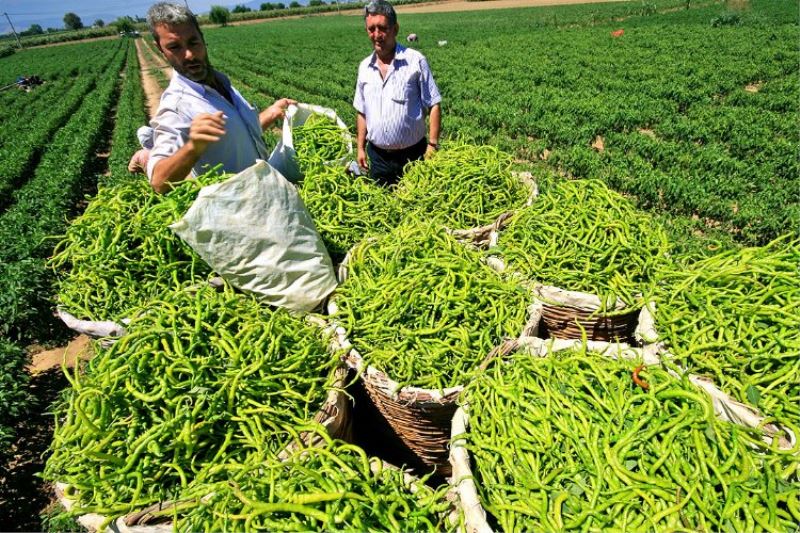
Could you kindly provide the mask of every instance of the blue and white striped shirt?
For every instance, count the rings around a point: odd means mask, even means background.
[[[359,66],[357,82],[353,105],[355,109],[366,117],[367,131],[367,141],[380,148],[393,150],[406,148],[417,144],[426,134],[426,111],[441,101],[441,97],[426,59],[420,52],[397,44],[394,60],[388,68],[385,79],[381,78],[375,52],[364,59]]]
[[[223,73],[215,72],[232,97],[233,104],[211,87],[192,81],[174,71],[169,85],[162,95],[157,113],[151,120],[150,124],[154,131],[154,146],[150,153],[147,168],[147,175],[151,180],[154,167],[157,162],[171,156],[188,141],[191,124],[194,117],[201,113],[213,113],[223,111],[226,121],[226,133],[219,141],[211,143],[192,169],[193,177],[203,173],[205,168],[221,163],[224,172],[237,173],[254,164],[257,159],[268,159],[268,151],[263,139],[258,111],[245,100]]]

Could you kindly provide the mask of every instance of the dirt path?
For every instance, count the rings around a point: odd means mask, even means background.
[[[156,64],[150,60],[152,56],[146,52],[144,47],[149,46],[141,39],[137,39],[136,44],[144,93],[146,99],[149,119],[153,117],[157,111],[162,91],[153,73],[154,69],[164,69],[165,64]],[[165,69],[165,72],[168,78],[171,74],[171,69]]]
[[[538,7],[596,3],[621,2],[630,0],[495,0],[479,1],[457,0],[444,0],[442,1],[396,6],[396,11],[401,14],[452,12],[498,9],[530,7]],[[335,15],[362,16],[362,9],[344,9],[340,11],[332,11],[310,15],[295,15],[283,17],[278,17],[237,21],[228,24],[233,26],[255,24],[280,20],[302,18],[313,16],[328,16]]]
[[[611,1],[627,1],[625,0],[499,0],[477,1],[455,0],[444,0],[446,1],[427,4],[419,4],[399,6],[396,9],[398,13],[430,13],[460,11],[471,11],[514,8],[531,7],[556,6],[578,4],[603,3]],[[356,11],[360,14],[360,10]]]
[[[42,531],[40,514],[52,504],[53,494],[51,484],[39,477],[44,468],[53,433],[55,420],[51,408],[62,390],[69,384],[61,368],[63,360],[68,368],[73,368],[78,360],[88,359],[92,354],[89,338],[81,335],[65,346],[47,350],[31,348],[34,353],[27,368],[31,375],[28,389],[33,401],[25,416],[16,426],[17,440],[11,445],[9,463],[0,465],[0,520],[0,531]]]

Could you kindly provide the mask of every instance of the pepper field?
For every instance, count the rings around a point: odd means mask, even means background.
[[[659,322],[676,355],[684,361],[702,352],[695,369],[715,378],[733,398],[769,412],[786,425],[800,426],[794,395],[800,394],[800,346],[798,238],[800,234],[800,132],[798,125],[800,12],[792,0],[709,1],[653,0],[554,7],[399,15],[401,44],[411,32],[420,38],[412,46],[427,56],[443,98],[442,140],[492,146],[510,155],[516,169],[530,170],[546,184],[559,179],[593,179],[622,194],[669,234],[671,262],[657,275],[686,290],[686,295],[654,291],[652,297],[673,314]],[[43,528],[42,523],[25,521],[42,510],[50,491],[43,482],[13,469],[25,452],[26,419],[47,409],[25,367],[36,349],[61,344],[71,335],[53,316],[56,274],[48,264],[56,243],[99,189],[142,178],[127,173],[127,160],[138,147],[134,131],[147,120],[135,42],[127,38],[18,51],[0,60],[0,83],[9,84],[20,74],[37,74],[47,83],[27,93],[16,88],[0,92],[4,135],[0,142],[0,408],[0,504],[14,499],[12,485],[31,485],[30,503],[0,520],[0,529]],[[351,12],[204,29],[212,64],[227,75],[246,98],[262,109],[280,96],[333,108],[354,132],[352,101],[357,65],[371,51],[361,18]],[[726,306],[749,310],[743,317],[714,317],[713,325],[696,325],[707,309]],[[775,377],[775,383],[737,377],[738,366]],[[775,356],[767,361],[739,359],[767,352]],[[748,307],[736,300],[736,293],[748,295]],[[276,132],[266,133],[268,144],[275,144]],[[149,35],[140,44],[153,49]],[[692,338],[688,347],[674,340]],[[780,276],[769,270],[780,264]]]

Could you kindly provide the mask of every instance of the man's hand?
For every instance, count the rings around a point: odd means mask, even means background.
[[[289,98],[282,98],[277,100],[270,106],[264,110],[259,115],[259,120],[261,124],[262,130],[266,130],[269,127],[276,121],[283,118],[285,115],[286,110],[290,105],[297,104],[297,101]]]
[[[191,123],[187,145],[193,154],[198,158],[205,152],[209,144],[218,141],[226,133],[225,126],[226,122],[222,110],[212,114],[203,113],[196,116]]]
[[[424,159],[427,160],[436,153],[437,149],[429,143],[424,154]]]
[[[129,162],[128,167],[128,171],[132,173],[146,173],[147,164],[149,157],[149,150],[145,149],[140,149],[133,155]]]
[[[358,147],[357,152],[357,162],[359,166],[363,169],[369,169],[367,154],[365,149],[361,147]]]

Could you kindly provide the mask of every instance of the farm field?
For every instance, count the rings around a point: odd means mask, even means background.
[[[748,382],[735,373],[750,348],[742,348],[722,366],[712,362],[723,355],[715,332],[730,328],[745,331],[743,314],[696,331],[697,299],[743,308],[731,299],[714,300],[706,291],[722,285],[711,273],[733,262],[776,276],[725,279],[761,302],[797,286],[786,266],[796,262],[800,224],[800,130],[797,126],[800,15],[794,2],[761,0],[735,2],[662,0],[470,12],[400,13],[401,36],[414,32],[421,38],[414,46],[427,56],[443,96],[443,138],[450,146],[487,145],[507,154],[515,169],[530,170],[555,199],[561,178],[571,178],[622,193],[613,202],[630,202],[641,210],[637,228],[651,224],[666,227],[672,263],[645,273],[696,291],[684,297],[661,287],[651,295],[676,315],[659,319],[668,341],[686,333],[712,347],[712,356],[696,366],[708,375],[717,374],[731,396],[769,411],[781,422],[797,423],[799,413],[784,400],[797,395],[795,363],[770,367],[783,383],[774,387]],[[142,179],[127,173],[127,160],[138,147],[135,130],[147,120],[135,42],[125,38],[22,51],[0,60],[0,79],[12,80],[21,73],[35,73],[48,82],[29,93],[16,90],[0,92],[6,134],[0,141],[0,343],[0,399],[10,407],[8,422],[0,421],[0,457],[5,464],[21,420],[48,407],[30,396],[26,366],[32,346],[61,343],[71,335],[52,315],[56,293],[54,273],[47,263],[56,243],[97,193]],[[357,64],[371,51],[359,15],[328,15],[204,30],[212,61],[250,101],[262,108],[283,96],[333,108],[354,132],[353,90]],[[779,351],[785,361],[798,340],[784,331],[788,320],[779,323],[780,341],[752,345]],[[324,204],[327,183],[322,182],[316,196],[305,198],[311,212],[333,217],[325,227],[341,222]],[[139,43],[148,64],[160,62],[147,37]],[[4,500],[11,475],[0,466],[0,503]],[[425,212],[420,196],[409,199],[405,212]],[[771,322],[756,306],[749,324]],[[689,361],[694,349],[679,347],[677,356]],[[98,277],[91,289],[101,293],[109,287]],[[447,221],[462,220],[453,212],[436,215]],[[768,245],[761,254],[742,247]],[[381,196],[381,209],[397,209]],[[168,80],[154,71],[161,88]],[[344,238],[341,253],[354,243]],[[394,224],[396,212],[382,222]]]
[[[642,207],[700,218],[736,234],[739,241],[750,244],[763,243],[784,232],[800,227],[798,164],[795,148],[800,140],[795,118],[798,87],[796,82],[798,14],[792,2],[753,1],[739,16],[740,25],[712,27],[712,21],[725,13],[724,4],[636,17],[629,3],[515,10],[401,16],[401,34],[417,33],[421,39],[415,46],[427,55],[442,93],[445,137],[464,136],[508,150],[523,160],[537,160],[547,153],[548,164],[578,178],[601,178],[617,190],[636,196]],[[308,20],[278,21],[263,25],[206,30],[211,56],[243,89],[244,94],[262,106],[281,95],[334,108],[352,127],[354,119],[351,104],[356,65],[370,51],[358,17],[324,17]],[[325,43],[324,61],[318,60],[319,43]],[[609,34],[620,27],[626,32],[617,39]]]

